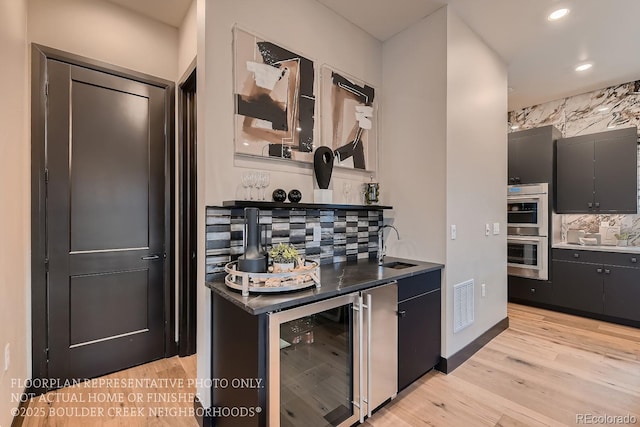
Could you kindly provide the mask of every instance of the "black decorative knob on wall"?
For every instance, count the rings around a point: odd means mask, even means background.
[[[332,173],[334,158],[334,153],[329,147],[321,146],[316,149],[314,155],[314,170],[317,182],[320,189],[328,189]]]

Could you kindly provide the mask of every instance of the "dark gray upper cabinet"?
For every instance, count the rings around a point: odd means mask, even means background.
[[[558,213],[636,213],[638,200],[637,156],[638,150],[636,126],[635,127],[560,139],[557,143],[557,202],[556,209]]]
[[[553,183],[554,161],[554,143],[562,134],[552,125],[542,127],[509,133],[508,138],[508,184]]]

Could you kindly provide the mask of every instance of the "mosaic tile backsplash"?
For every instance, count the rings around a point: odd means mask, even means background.
[[[269,249],[272,244],[291,243],[299,252],[301,256],[318,261],[322,264],[350,261],[377,257],[378,245],[378,229],[382,225],[383,215],[382,210],[369,210],[351,211],[347,210],[277,209],[275,210],[261,210],[259,221],[263,236],[266,234],[266,245]],[[206,212],[206,280],[210,281],[223,272],[225,264],[238,258],[243,252],[244,209],[207,207]],[[314,240],[314,229],[320,228],[320,240]]]
[[[549,102],[509,112],[508,119],[510,128],[518,125],[517,131],[549,125],[553,125],[562,132],[564,137],[569,137],[606,131],[615,128],[620,128],[636,126],[640,129],[640,80],[623,84],[575,96]],[[562,215],[563,237],[568,229],[584,229],[590,232],[598,232],[600,223],[608,221],[612,225],[619,225],[622,232],[627,232],[636,236],[629,239],[629,245],[640,246],[640,215],[588,215]],[[640,208],[640,145],[639,147],[638,183],[639,193],[638,204]]]

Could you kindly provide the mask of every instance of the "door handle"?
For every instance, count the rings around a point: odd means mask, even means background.
[[[160,259],[160,255],[148,255],[150,256],[145,256],[141,257],[141,259],[147,261],[156,260]]]
[[[399,312],[397,313],[400,318],[404,318],[406,315],[406,310],[399,310],[401,311],[397,311]]]
[[[367,405],[367,414],[370,419],[372,415],[371,400],[371,357],[372,350],[371,348],[372,316],[372,295],[367,293],[367,301],[366,305],[367,313],[367,395],[365,401]]]
[[[364,375],[363,364],[363,308],[362,295],[358,295],[358,312],[359,338],[358,336],[359,344],[359,401],[358,405],[359,411],[359,418],[361,425],[364,421],[364,417],[363,408],[364,403],[363,392],[364,385],[363,380]]]

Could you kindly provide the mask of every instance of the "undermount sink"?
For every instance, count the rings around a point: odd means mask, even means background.
[[[395,269],[402,269],[411,267],[415,267],[416,265],[414,264],[402,262],[390,262],[388,263],[382,264],[382,267],[390,268]]]

